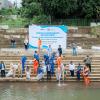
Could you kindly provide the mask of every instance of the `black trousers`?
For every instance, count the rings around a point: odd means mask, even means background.
[[[28,48],[28,43],[27,45],[25,44],[24,44],[26,51]]]
[[[80,80],[80,73],[77,73],[77,79]]]
[[[50,80],[51,78],[51,71],[47,71],[47,80]]]
[[[70,70],[71,76],[74,77],[74,70]]]
[[[59,52],[59,56],[63,55],[61,54],[63,53]]]
[[[5,70],[1,70],[1,77],[5,77]]]
[[[89,67],[90,73],[91,71],[91,64],[85,64]]]

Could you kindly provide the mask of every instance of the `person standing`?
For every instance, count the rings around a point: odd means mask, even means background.
[[[44,59],[45,65],[47,65],[49,61],[49,57],[48,54],[44,54]]]
[[[89,74],[90,70],[89,72],[89,66],[87,65],[85,65],[83,69],[83,75],[84,81],[86,86],[89,85],[90,81]]]
[[[53,77],[54,74],[54,56],[52,55],[49,60],[51,68],[51,73]]]
[[[70,61],[69,67],[69,71],[70,71],[72,77],[74,77],[74,74],[75,66],[73,62],[74,61]]]
[[[72,50],[73,56],[76,56],[77,54],[77,44],[76,43],[72,43]]]
[[[45,74],[46,76],[46,66],[44,61],[42,61],[42,66],[43,74],[43,78]]]
[[[61,68],[59,66],[56,70],[56,77],[57,81],[60,81],[61,77]]]
[[[57,67],[60,68],[61,67],[62,59],[61,55],[57,57]]]
[[[24,54],[23,56],[22,54],[21,59],[22,70],[22,74],[24,71],[27,58]]]
[[[38,66],[39,66],[39,62],[35,59],[33,61],[33,67],[34,71],[33,69],[34,74],[37,74]]]
[[[85,59],[84,60],[85,65],[89,66],[89,69],[91,73],[91,66],[92,58],[87,55]]]
[[[82,67],[80,63],[79,63],[77,67],[77,71],[76,72],[78,81],[79,79],[80,81],[80,76],[82,69]]]
[[[39,63],[39,55],[36,50],[34,54],[34,59],[36,59]]]
[[[65,78],[64,75],[65,67],[63,63],[61,63],[61,72],[63,82]]]
[[[51,57],[52,51],[51,45],[50,44],[47,50],[48,52],[48,56]]]
[[[1,77],[5,77],[5,65],[3,61],[1,61]]]
[[[25,50],[29,49],[28,48],[28,44],[29,44],[27,37],[26,37],[24,41]]]
[[[59,45],[58,50],[59,56],[63,55],[62,54],[62,50],[61,45]]]
[[[22,70],[21,63],[18,63],[18,78],[21,77],[22,79]]]
[[[40,57],[40,51],[42,43],[42,41],[39,37],[38,42],[38,51]]]
[[[16,42],[14,38],[15,37],[11,37],[11,47],[14,48],[16,47]]]
[[[47,65],[46,64],[47,70],[47,80],[50,80],[51,78],[51,67],[49,63],[49,61]]]

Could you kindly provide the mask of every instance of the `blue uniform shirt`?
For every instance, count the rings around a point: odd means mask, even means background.
[[[34,55],[34,57],[38,62],[39,60],[39,56],[36,52]]]
[[[41,67],[39,67],[38,70],[38,74],[43,73],[43,71]]]

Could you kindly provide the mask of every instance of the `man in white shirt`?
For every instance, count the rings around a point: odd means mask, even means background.
[[[69,70],[70,72],[72,77],[74,77],[74,74],[75,66],[71,60],[69,66]]]

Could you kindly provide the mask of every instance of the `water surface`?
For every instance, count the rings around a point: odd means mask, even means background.
[[[62,85],[58,85],[58,83],[47,82],[43,83],[45,82],[41,83],[0,83],[0,100],[99,100],[100,98],[100,83],[91,83],[91,85],[87,87],[82,83],[65,83],[65,85],[61,84]]]

